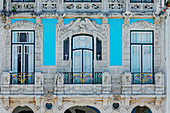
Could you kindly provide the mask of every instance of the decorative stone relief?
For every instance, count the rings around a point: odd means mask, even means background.
[[[155,84],[158,85],[164,85],[164,74],[160,72],[158,73],[156,73],[155,76]]]
[[[130,10],[133,11],[140,10],[141,11],[145,10],[149,11],[153,11],[154,9],[154,3],[148,3],[150,4],[146,3],[130,3]]]
[[[23,30],[28,29],[35,29],[36,27],[37,26],[33,23],[29,21],[23,20],[19,20],[21,21],[18,21],[14,23],[10,26],[10,29],[19,29]]]
[[[7,72],[3,72],[2,75],[2,82],[1,80],[2,85],[9,85],[10,83],[10,74]]]
[[[60,73],[58,73],[57,75],[56,73],[57,79],[57,84],[64,84],[64,74]]]
[[[42,0],[42,6],[43,10],[56,10],[57,6],[57,1],[55,0]]]
[[[131,82],[131,73],[130,72],[126,72],[124,73],[122,79],[123,77],[123,82],[122,80],[123,84],[128,85],[129,84],[130,86]]]
[[[108,33],[108,25],[104,24],[100,25],[98,24],[94,21],[92,21],[87,18],[78,18],[77,20],[73,21],[72,20],[69,24],[63,25],[65,24],[59,24],[58,27],[58,38],[64,40],[66,36],[67,38],[70,33],[72,34],[71,36],[75,33],[94,33],[94,32],[100,36],[100,38],[105,39],[107,39]]]
[[[65,2],[64,6],[65,8],[65,10],[76,10],[74,11],[80,10],[82,11],[85,10],[83,11],[88,10],[101,10],[101,3],[95,2],[97,3],[78,3],[74,2],[74,3]]]
[[[36,72],[35,75],[35,83],[36,85],[40,85],[43,84],[43,74],[40,72]]]
[[[109,73],[108,72],[104,72],[102,75],[102,84],[111,84],[111,77]]]
[[[12,7],[11,5],[11,10],[12,12],[15,8],[16,11],[33,11],[35,6],[35,2],[13,2],[11,3]]]

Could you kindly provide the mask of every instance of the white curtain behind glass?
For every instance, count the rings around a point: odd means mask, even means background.
[[[146,45],[147,46],[143,46],[143,54],[142,52],[143,56],[143,72],[152,72],[152,46]]]
[[[131,72],[141,72],[141,46],[139,45],[135,46],[137,45],[133,46],[132,45],[131,52],[131,66],[132,64],[131,68]]]

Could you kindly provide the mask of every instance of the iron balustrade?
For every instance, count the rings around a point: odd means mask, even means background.
[[[64,74],[64,84],[102,84],[102,72],[92,72],[94,73],[86,72],[66,72],[62,73]]]
[[[13,84],[34,84],[34,73],[32,72],[26,73],[22,73],[12,72],[14,73],[10,73],[10,83]]]
[[[132,75],[132,84],[154,84],[154,74],[152,73],[131,73]]]

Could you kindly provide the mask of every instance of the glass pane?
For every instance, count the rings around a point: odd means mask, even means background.
[[[134,33],[130,33],[132,34],[131,39],[131,43],[152,43],[152,33],[150,32],[146,33],[148,32],[132,32]]]
[[[144,45],[142,49],[143,59],[142,58],[143,61],[143,72],[152,72],[152,46],[150,45],[145,45],[145,47]]]
[[[92,37],[84,36],[76,36],[78,37],[74,37],[73,40],[73,49],[81,48],[85,48],[92,49]]]
[[[81,74],[82,70],[82,50],[75,50],[77,51],[73,51],[73,83],[82,83],[82,72]]]
[[[142,1],[140,0],[131,0],[132,3],[136,3],[134,2],[140,3]]]
[[[153,3],[153,0],[142,0],[143,3]]]
[[[33,66],[34,68],[34,47],[32,46],[24,46],[25,48],[25,54],[24,58],[25,60],[24,64],[25,68],[24,66],[24,71],[25,73],[32,72],[34,71]]]
[[[138,46],[134,45],[136,46],[131,46],[131,72],[141,72],[141,67],[140,69],[141,65],[141,47],[139,44]]]
[[[13,32],[12,35],[13,36],[12,39],[13,41],[11,42],[15,43],[19,42],[20,43],[27,43],[25,42],[33,43],[34,41],[34,33],[32,32]]]
[[[88,50],[84,50],[83,53],[83,72],[92,72],[92,51]]]
[[[22,50],[21,46],[16,45],[14,46],[13,44],[12,49],[12,71],[15,72],[21,73],[22,68],[21,70],[22,67],[21,66],[22,64],[21,65],[22,61],[21,55],[22,57],[21,52],[22,51],[21,48]]]

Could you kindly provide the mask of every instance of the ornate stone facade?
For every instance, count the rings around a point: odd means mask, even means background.
[[[8,0],[4,3],[0,3],[0,52],[0,109],[2,113],[17,113],[17,111],[31,110],[35,113],[67,113],[66,110],[70,110],[74,113],[77,109],[86,111],[88,113],[132,113],[133,109],[137,106],[141,107],[144,106],[148,107],[153,113],[165,113],[165,105],[169,105],[167,101],[168,96],[166,92],[169,87],[166,83],[170,84],[167,80],[169,73],[169,51],[168,47],[169,42],[167,30],[165,34],[165,24],[170,17],[166,17],[169,13],[163,11],[164,4],[160,0],[156,0],[152,3],[131,3],[130,0],[104,0],[101,2],[65,2],[62,0],[37,0],[34,2],[13,2]],[[72,37],[81,34],[91,35],[94,39],[94,55],[93,64],[94,72],[102,72],[101,83],[99,84],[68,84],[64,83],[64,76],[65,72],[71,73],[73,67],[72,52]],[[153,59],[154,65],[154,83],[148,84],[133,84],[131,69],[130,30],[152,30],[154,37],[154,55]],[[34,82],[33,84],[12,84],[11,81],[12,66],[11,39],[13,30],[20,31],[27,31],[31,30],[35,31],[35,45],[34,59],[35,63]],[[123,19],[122,30],[122,47],[122,66],[110,66],[110,55],[109,51],[112,50],[110,40],[112,35],[110,23],[111,19]],[[56,65],[49,65],[47,66],[43,65],[43,57],[44,43],[50,43],[48,42],[44,42],[44,33],[45,27],[43,20],[48,19],[57,21],[55,25],[55,32],[56,46],[55,53]],[[63,60],[64,45],[64,41],[67,37],[69,40],[69,60]],[[97,60],[96,53],[97,46],[96,48],[97,39],[101,40],[102,44],[102,60]],[[153,23],[148,21],[147,19],[154,19]],[[96,19],[101,19],[101,22],[97,22]],[[67,23],[65,19],[72,20]],[[47,29],[50,33],[51,28]],[[135,19],[135,23],[131,21]]]

